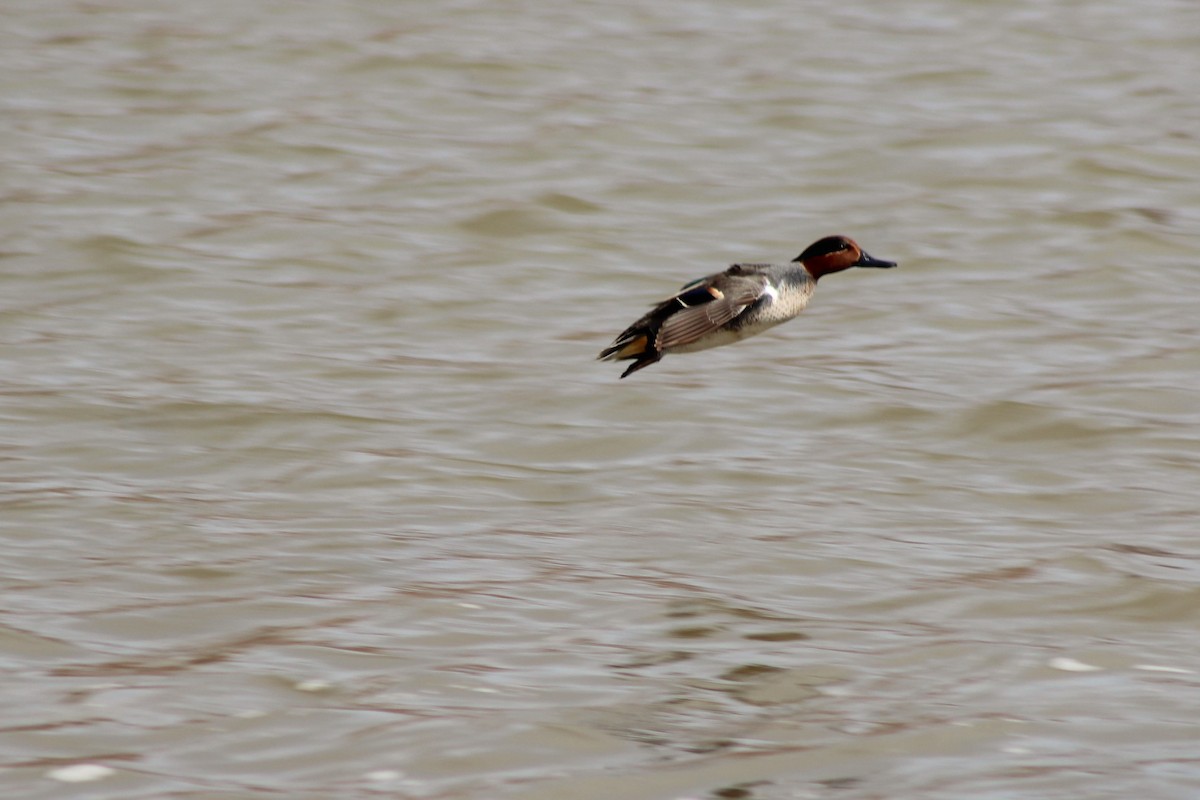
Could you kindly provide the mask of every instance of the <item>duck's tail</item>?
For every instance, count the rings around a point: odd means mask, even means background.
[[[639,326],[634,326],[617,337],[613,344],[601,351],[598,360],[611,361],[636,359],[634,364],[625,370],[620,377],[624,378],[637,371],[658,361],[662,358],[662,353],[651,345],[652,335],[650,329]]]

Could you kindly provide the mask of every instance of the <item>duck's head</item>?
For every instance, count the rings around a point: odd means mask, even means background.
[[[826,274],[838,272],[853,267],[888,268],[896,267],[898,263],[875,258],[866,253],[856,242],[846,236],[828,236],[813,243],[792,261],[802,263],[815,280]]]

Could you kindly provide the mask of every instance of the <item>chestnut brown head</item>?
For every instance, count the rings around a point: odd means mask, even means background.
[[[829,236],[814,242],[792,261],[802,263],[815,280],[824,275],[841,271],[853,267],[886,268],[896,267],[898,263],[872,257],[850,238],[843,236]]]

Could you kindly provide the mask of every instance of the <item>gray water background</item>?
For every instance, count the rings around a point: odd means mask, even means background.
[[[1200,796],[1200,426],[1200,4],[1170,0],[793,3],[782,2],[140,2],[7,2],[0,53],[0,791],[11,798],[451,798],[466,800],[1193,798]],[[785,260],[827,233],[846,233],[901,268],[830,276],[800,320],[733,347],[668,359],[624,381],[594,354],[653,300],[734,260]]]

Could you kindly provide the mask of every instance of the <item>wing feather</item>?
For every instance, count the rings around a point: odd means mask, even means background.
[[[662,349],[689,344],[716,330],[734,319],[765,293],[767,278],[762,275],[733,275],[726,273],[704,287],[704,291],[712,296],[712,300],[699,305],[689,304],[684,301],[684,294],[689,301],[696,298],[699,288],[693,288],[674,298],[682,307],[663,321],[656,342],[657,348]]]

